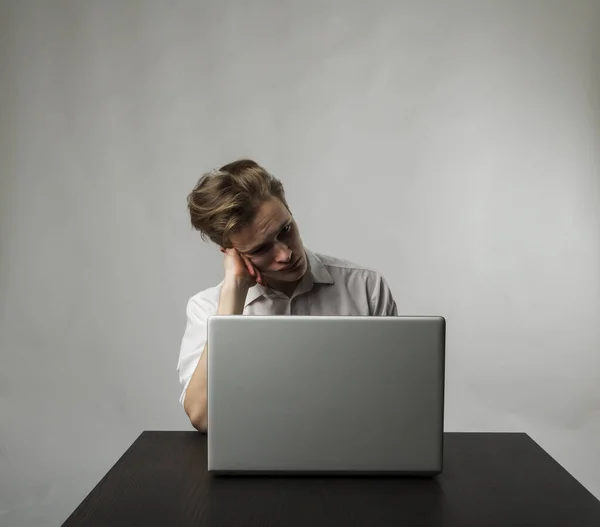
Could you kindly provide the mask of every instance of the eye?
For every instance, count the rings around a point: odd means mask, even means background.
[[[291,229],[292,225],[291,224],[288,224],[282,229],[281,233],[284,234],[284,235],[289,233]]]
[[[267,246],[263,246],[249,253],[251,255],[258,255],[263,253],[266,252],[267,248]]]

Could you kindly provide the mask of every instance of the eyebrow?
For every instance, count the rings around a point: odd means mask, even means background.
[[[268,245],[269,242],[264,242],[254,247],[242,252],[250,254],[257,251]],[[281,225],[277,231],[278,235],[287,225],[291,223],[292,219],[288,219]]]

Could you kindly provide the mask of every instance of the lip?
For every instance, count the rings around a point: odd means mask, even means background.
[[[287,267],[283,268],[283,271],[290,271],[296,269],[299,264],[301,260],[301,257],[299,257],[293,264]]]

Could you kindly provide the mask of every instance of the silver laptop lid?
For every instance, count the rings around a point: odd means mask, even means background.
[[[445,320],[441,317],[212,316],[208,323],[208,470],[219,472],[327,472],[435,474],[442,470],[444,386]]]

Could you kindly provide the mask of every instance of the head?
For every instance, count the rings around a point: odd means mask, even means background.
[[[226,165],[202,176],[188,198],[192,227],[201,232],[203,239],[209,239],[222,248],[234,248],[247,257],[269,281],[293,282],[299,280],[307,270],[307,262],[301,237],[296,223],[287,204],[282,183],[253,160],[241,160]]]

